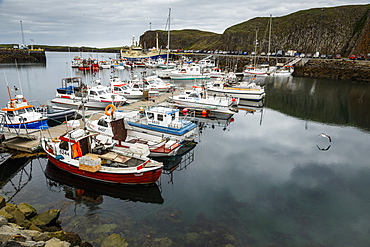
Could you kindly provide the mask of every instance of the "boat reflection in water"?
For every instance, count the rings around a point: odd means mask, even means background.
[[[199,132],[200,136],[206,128],[209,128],[214,129],[218,127],[218,128],[222,128],[224,132],[225,131],[228,130],[230,123],[234,122],[234,118],[233,115],[227,114],[223,114],[225,115],[219,115],[218,117],[214,117],[206,116],[208,117],[199,116],[195,115],[197,116],[190,117],[191,121],[197,124]]]
[[[28,157],[21,157],[19,158],[13,157],[9,154],[5,153],[1,153],[0,158],[0,188],[4,197],[6,197],[8,202],[13,198],[31,181],[32,177],[32,159]]]
[[[162,197],[161,192],[157,184],[143,185],[129,185],[111,184],[84,179],[64,171],[54,166],[52,163],[48,162],[45,171],[45,175],[47,179],[47,184],[50,191],[61,190],[65,191],[65,197],[73,200],[79,203],[84,203],[98,205],[103,202],[103,196],[107,196],[135,202],[154,203],[162,204],[164,200]]]
[[[164,175],[168,175],[170,179],[168,183],[173,183],[174,173],[176,171],[180,171],[186,169],[194,160],[194,149],[197,143],[195,141],[193,147],[186,152],[181,155],[171,156],[164,157],[166,156],[155,158],[158,162],[159,161],[163,163],[162,177]]]

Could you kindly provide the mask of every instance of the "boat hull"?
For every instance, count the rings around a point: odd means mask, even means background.
[[[229,97],[233,97],[238,98],[244,100],[260,101],[261,100],[265,97],[265,92],[260,90],[238,88],[234,88],[226,89],[228,88],[220,89],[208,88],[207,90],[210,94],[225,95],[225,94],[229,96]]]
[[[78,176],[102,182],[121,184],[135,185],[142,184],[150,184],[154,183],[158,180],[161,175],[162,171],[162,167],[158,167],[158,168],[147,171],[141,171],[130,173],[112,173],[100,171],[92,172],[87,171],[79,169],[78,167],[70,164],[61,160],[55,159],[57,158],[52,155],[48,153],[47,154],[49,161],[59,168],[63,170]]]
[[[77,109],[81,107],[82,103],[81,104],[81,100],[75,100],[67,98],[55,98],[51,100],[51,103],[61,107],[65,107]],[[83,105],[89,109],[105,110],[104,109],[108,106],[106,105],[112,104],[112,102],[92,101],[88,101]],[[117,102],[113,103],[115,106],[120,106],[124,104],[126,102],[122,102],[116,103]]]
[[[4,127],[18,129],[48,129],[49,127],[47,123],[48,119],[43,119],[45,120],[32,121],[24,123],[17,123],[7,124],[9,123],[4,124]]]

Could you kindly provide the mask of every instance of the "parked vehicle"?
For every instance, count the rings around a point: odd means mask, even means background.
[[[328,55],[327,58],[329,59],[333,59],[333,55]]]
[[[351,60],[355,60],[356,59],[356,55],[353,54],[349,56],[350,61]]]
[[[320,58],[322,59],[326,59],[326,54],[321,54]]]
[[[360,54],[359,56],[358,54],[357,60],[365,60],[365,55],[364,54]]]
[[[335,57],[335,59],[341,59],[341,54],[336,54]]]

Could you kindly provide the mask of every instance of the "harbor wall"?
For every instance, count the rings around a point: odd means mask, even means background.
[[[5,49],[0,49],[0,63],[15,63],[15,61],[18,63],[46,63],[46,58],[45,51],[43,50],[32,50],[24,49],[26,50],[18,49],[13,49],[3,48]]]
[[[363,82],[370,82],[370,61],[348,60],[341,59],[341,60],[315,59],[309,59],[306,63],[302,64],[296,64],[294,67],[294,71],[293,76],[302,77],[320,78],[324,78],[344,80],[349,80]]]

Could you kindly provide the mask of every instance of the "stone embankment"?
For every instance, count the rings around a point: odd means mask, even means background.
[[[317,59],[311,59],[303,65],[295,65],[293,76],[301,77],[324,78],[336,79],[357,81],[364,82],[370,82],[370,61],[358,60],[339,60]]]
[[[84,247],[92,247],[93,245],[88,242],[83,242],[78,234],[70,232],[63,231],[58,220],[60,213],[60,209],[52,209],[42,213],[38,214],[34,208],[26,203],[21,203],[17,205],[8,203],[6,202],[4,197],[0,196],[0,246],[8,247],[12,246],[21,247],[69,247],[73,246]],[[127,246],[126,240],[115,234],[113,234],[104,239],[100,246],[104,247],[117,246]]]
[[[46,61],[46,56],[45,51],[41,50],[30,50],[10,49],[0,49],[0,63],[12,63],[14,64],[15,62],[20,63],[45,63]]]

